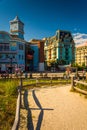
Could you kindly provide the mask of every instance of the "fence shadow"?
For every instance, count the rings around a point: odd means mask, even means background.
[[[27,126],[28,130],[34,130],[33,122],[32,119],[32,115],[31,111],[29,107],[28,96],[28,92],[29,91],[25,90],[24,95],[24,106],[28,113],[27,116]]]
[[[37,97],[36,98],[35,90],[32,91],[32,95],[34,99],[34,100],[40,111],[38,118],[37,125],[36,126],[36,130],[40,130],[43,118],[44,112],[44,110],[54,110],[52,109],[46,108],[42,108],[42,107]],[[35,109],[35,108],[34,107],[34,109]]]
[[[24,106],[28,113],[27,116],[27,126],[28,130],[34,130],[33,120],[32,119],[32,115],[31,111],[34,110],[39,110],[40,112],[38,117],[36,126],[36,130],[40,130],[43,118],[44,114],[44,110],[49,110],[47,111],[51,110],[55,110],[54,109],[46,108],[42,108],[42,107],[36,95],[35,90],[32,90],[32,95],[35,102],[38,108],[29,108],[28,94],[28,90],[25,90],[24,95]]]

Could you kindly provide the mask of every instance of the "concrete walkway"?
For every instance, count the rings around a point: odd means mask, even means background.
[[[21,114],[20,125],[19,130],[87,130],[87,99],[82,95],[78,93],[76,93],[70,92],[70,85],[66,86],[63,86],[45,87],[38,89],[39,88],[32,89],[28,91],[24,91],[22,98],[22,105]]]

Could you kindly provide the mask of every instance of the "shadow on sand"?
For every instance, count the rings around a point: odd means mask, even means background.
[[[24,106],[27,111],[28,111],[27,120],[27,126],[28,130],[34,130],[33,122],[32,119],[32,115],[31,111],[34,110],[39,110],[40,111],[37,122],[36,129],[36,130],[40,130],[43,118],[44,112],[44,110],[49,110],[47,111],[52,110],[53,110],[55,109],[43,108],[42,107],[37,97],[36,98],[35,90],[32,90],[32,95],[35,102],[38,107],[39,108],[29,108],[28,95],[28,90],[25,90],[24,97]]]

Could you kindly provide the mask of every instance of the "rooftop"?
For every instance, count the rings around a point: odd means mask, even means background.
[[[24,24],[19,18],[17,15],[11,22],[10,20],[10,23],[17,22],[22,22],[20,23]]]

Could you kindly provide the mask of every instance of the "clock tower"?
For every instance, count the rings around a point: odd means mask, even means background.
[[[19,38],[24,39],[24,23],[22,22],[21,21],[18,17],[17,15],[14,19],[15,20],[10,21],[10,31],[11,35],[17,35],[18,37]]]

